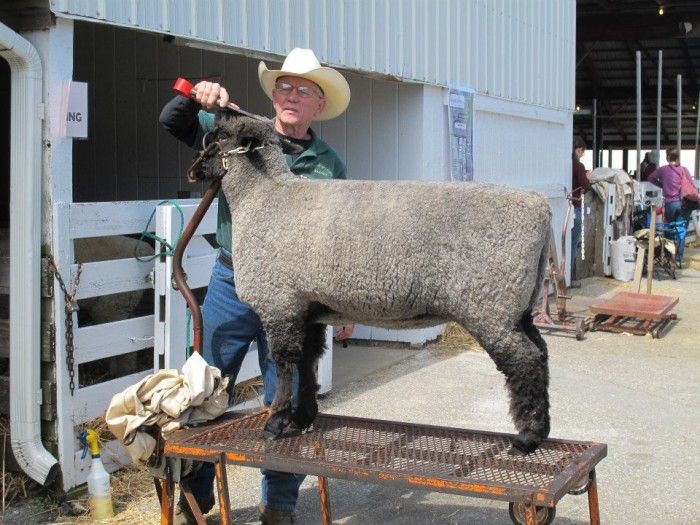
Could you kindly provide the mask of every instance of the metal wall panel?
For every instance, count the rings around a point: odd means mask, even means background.
[[[478,93],[553,108],[571,110],[574,103],[575,37],[575,0],[376,0],[267,0],[104,0],[93,2],[82,0],[50,0],[51,8],[59,16],[92,20],[231,46],[253,52],[285,56],[292,47],[312,47],[322,62],[338,67],[391,76],[405,80],[445,86],[453,82],[473,87]]]

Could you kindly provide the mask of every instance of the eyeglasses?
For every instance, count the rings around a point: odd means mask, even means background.
[[[275,91],[285,96],[289,96],[295,88],[297,92],[297,95],[301,98],[307,99],[312,97],[312,96],[316,95],[320,98],[324,98],[322,95],[312,88],[305,86],[294,86],[288,83],[284,82],[277,82],[275,85]]]

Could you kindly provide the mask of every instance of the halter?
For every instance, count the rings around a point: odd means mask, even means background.
[[[198,179],[193,176],[193,172],[194,168],[208,157],[212,155],[212,150],[218,150],[218,155],[221,159],[223,170],[228,171],[230,167],[230,159],[231,155],[235,154],[239,155],[259,150],[265,148],[264,144],[256,147],[252,147],[252,140],[243,146],[236,147],[236,148],[224,151],[220,141],[214,141],[208,144],[206,144],[211,132],[205,134],[202,140],[202,149],[196,157],[187,173],[187,177],[190,182],[198,182]]]

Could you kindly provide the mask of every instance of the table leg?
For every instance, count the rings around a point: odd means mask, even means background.
[[[216,480],[219,498],[219,502],[221,514],[221,525],[233,525],[228,487],[226,468],[226,457],[224,453],[222,453],[219,459],[215,464],[215,468]]]
[[[319,476],[319,491],[321,511],[321,516],[323,525],[332,525],[332,519],[330,503],[330,496],[327,478],[323,476]]]
[[[174,513],[174,483],[171,479],[161,478],[156,481],[160,483],[161,509],[161,525],[170,525],[173,523]]]
[[[190,489],[187,481],[180,481],[180,489],[186,500],[194,518],[199,525],[206,525],[206,522],[201,510]]]
[[[600,525],[600,521],[598,499],[596,476],[595,469],[593,469],[589,474],[589,481],[588,496],[590,520],[591,525]]]

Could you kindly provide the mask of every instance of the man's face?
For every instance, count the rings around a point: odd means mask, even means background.
[[[285,76],[277,79],[277,85],[281,85],[280,83],[291,85],[294,89],[287,95],[277,88],[273,89],[273,105],[277,118],[283,125],[292,126],[303,126],[308,127],[313,119],[321,113],[325,107],[327,101],[320,96],[321,90],[314,82],[303,78],[291,76]],[[312,96],[305,98],[300,96],[296,88],[303,87],[307,88],[312,91]]]
[[[575,151],[577,158],[579,159],[583,156],[584,152],[584,148],[578,147],[580,148],[576,148]]]

